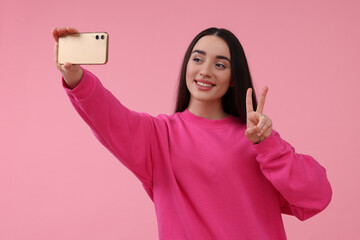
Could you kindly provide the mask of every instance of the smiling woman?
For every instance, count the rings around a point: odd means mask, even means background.
[[[180,77],[177,97],[176,112],[181,112],[188,108],[190,101],[190,93],[186,83],[187,75],[187,68],[191,63],[190,58],[194,54],[199,53],[199,58],[192,59],[193,61],[201,63],[202,57],[206,57],[206,52],[203,50],[195,48],[195,45],[208,43],[210,48],[216,49],[217,53],[212,57],[216,59],[215,65],[216,69],[222,69],[230,71],[230,86],[222,98],[222,110],[226,113],[238,117],[242,123],[246,123],[246,107],[245,102],[246,94],[246,90],[253,87],[248,65],[243,48],[242,47],[236,36],[226,29],[210,28],[199,33],[190,44],[185,54]],[[255,94],[252,94],[253,107],[256,108],[257,103]],[[211,40],[214,44],[209,43]]]
[[[281,216],[282,213],[293,215],[303,221],[322,211],[330,202],[332,192],[323,167],[310,156],[296,153],[293,147],[281,138],[279,134],[272,129],[272,120],[263,114],[263,110],[268,89],[265,87],[257,104],[245,54],[239,40],[229,31],[224,29],[210,28],[199,33],[190,44],[185,54],[179,81],[178,98],[175,114],[168,116],[163,114],[156,117],[132,111],[123,106],[101,83],[97,77],[85,69],[71,63],[59,64],[57,58],[59,36],[78,32],[72,28],[54,28],[53,33],[55,41],[55,62],[63,77],[63,86],[70,100],[77,111],[90,127],[100,142],[114,154],[141,182],[156,208],[160,240],[171,239],[175,240],[194,239],[200,240],[219,239],[286,239],[285,232]]]

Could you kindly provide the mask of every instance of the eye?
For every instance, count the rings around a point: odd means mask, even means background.
[[[192,60],[195,62],[199,63],[202,62],[202,59],[198,57],[194,57]]]
[[[226,67],[224,64],[220,63],[216,63],[215,66],[222,69],[225,69]]]

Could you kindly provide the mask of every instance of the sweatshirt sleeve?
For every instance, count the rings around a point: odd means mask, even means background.
[[[151,198],[152,176],[152,170],[151,145],[154,128],[153,125],[153,118],[149,115],[132,111],[123,106],[101,83],[96,76],[84,69],[84,73],[80,82],[74,89],[70,90],[63,79],[63,86],[71,102],[76,110],[82,118],[89,126],[98,140],[116,157],[130,170],[136,175],[143,184]]]
[[[257,159],[260,165],[261,170],[266,177],[280,193],[280,202],[282,213],[293,215],[303,221],[322,211],[330,202],[332,194],[331,186],[327,179],[326,170],[314,159],[311,156],[295,153],[295,149],[288,143],[282,139],[278,133],[273,130],[272,134],[261,143],[254,145],[258,152]]]

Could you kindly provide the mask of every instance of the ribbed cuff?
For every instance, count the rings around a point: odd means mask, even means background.
[[[264,140],[258,144],[255,144],[254,146],[257,150],[258,151],[258,155],[257,159],[263,159],[279,151],[281,147],[281,142],[279,134],[275,131],[273,129],[271,135]]]

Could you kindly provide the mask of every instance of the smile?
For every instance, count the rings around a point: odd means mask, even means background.
[[[195,84],[196,82],[197,86],[207,88],[212,88],[212,87],[216,86],[216,85],[208,81],[200,80],[195,80]]]

